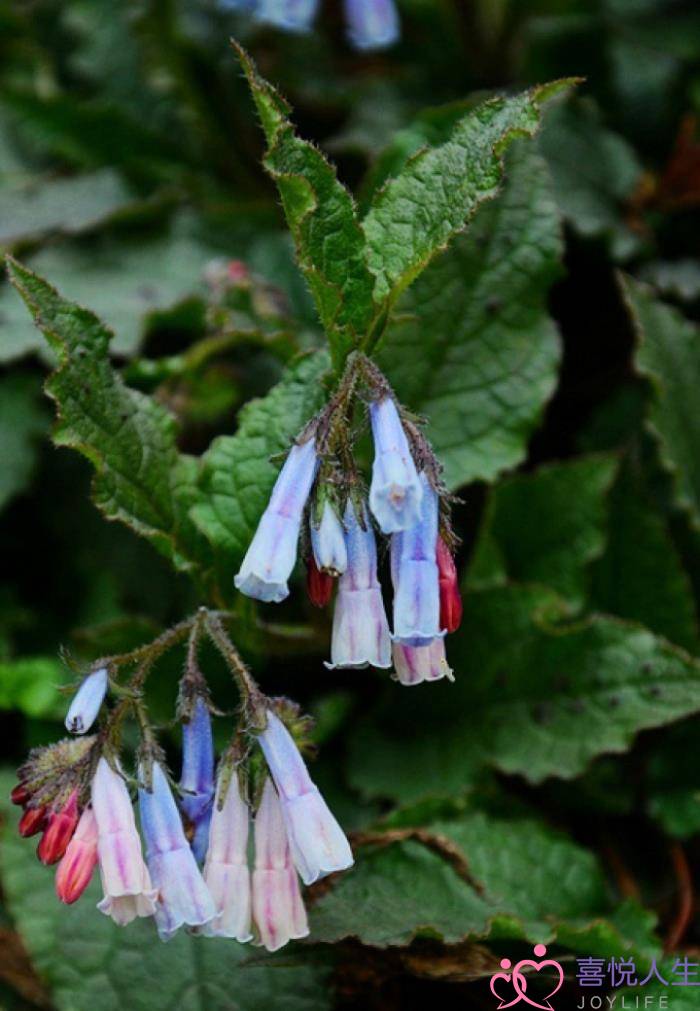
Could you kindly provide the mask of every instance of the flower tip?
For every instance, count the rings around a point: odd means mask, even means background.
[[[313,605],[319,608],[323,608],[330,602],[333,593],[334,579],[330,574],[319,569],[313,556],[310,556],[307,562],[307,591],[309,598]]]
[[[11,803],[18,806],[25,806],[30,799],[31,795],[25,785],[20,783],[13,788],[10,795]]]
[[[45,807],[28,808],[23,814],[18,825],[18,830],[21,837],[27,838],[37,834],[43,830],[46,824],[47,818],[47,813]]]

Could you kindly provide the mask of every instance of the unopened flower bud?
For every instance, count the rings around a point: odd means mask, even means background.
[[[47,819],[47,811],[45,807],[36,807],[34,808],[28,808],[23,814],[18,826],[18,830],[20,835],[25,838],[30,837],[42,831],[46,825]]]
[[[314,606],[321,608],[325,607],[332,599],[334,583],[333,577],[326,572],[319,569],[313,556],[309,556],[307,563],[307,592],[310,600]]]
[[[311,540],[313,555],[318,569],[333,576],[340,576],[347,569],[347,550],[345,540],[345,531],[334,507],[327,500],[324,504],[320,523],[318,527],[312,521],[310,525]]]
[[[37,854],[41,862],[47,865],[53,864],[59,861],[66,851],[78,823],[79,817],[77,798],[77,791],[73,791],[63,807],[59,811],[50,813],[48,819],[48,823],[37,848]]]
[[[84,810],[73,836],[57,869],[55,882],[57,896],[64,904],[71,904],[78,900],[89,884],[98,860],[97,851],[98,834],[97,823],[91,807]]]
[[[461,623],[463,608],[457,572],[453,557],[443,539],[439,537],[437,543],[437,550],[436,554],[439,576],[440,604],[440,624],[442,628],[451,633],[457,630]]]
[[[10,798],[12,803],[19,806],[25,806],[30,799],[31,795],[25,785],[20,783],[21,784],[16,785],[11,792]]]
[[[106,693],[108,685],[108,672],[106,668],[99,668],[88,675],[82,682],[73,699],[65,719],[65,725],[68,731],[75,734],[84,734],[90,729],[98,714]]]
[[[370,508],[382,531],[387,534],[409,529],[420,520],[420,506],[423,490],[396,405],[392,397],[386,396],[370,404],[370,417],[374,441],[375,453],[369,498]]]

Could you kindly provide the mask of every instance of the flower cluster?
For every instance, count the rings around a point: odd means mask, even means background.
[[[361,51],[369,51],[387,48],[395,43],[400,35],[400,25],[395,0],[345,0],[344,6],[348,37],[353,47]],[[304,32],[311,29],[319,8],[319,0],[218,0],[221,8],[249,13],[255,20],[292,32]]]
[[[449,500],[439,478],[440,468],[419,427],[398,403],[384,376],[364,356],[353,356],[335,397],[298,437],[284,464],[234,583],[241,592],[264,602],[279,602],[289,595],[288,581],[294,568],[302,531],[307,529],[307,590],[314,605],[323,606],[329,602],[337,579],[329,668],[370,666],[394,669],[400,683],[410,685],[452,676],[445,655],[444,635],[460,626],[462,608],[457,575],[450,547]],[[366,390],[375,453],[368,497],[363,493],[351,446],[350,423],[360,387]],[[375,523],[379,532],[389,538],[391,580],[393,588],[393,633],[389,626],[379,579]]]
[[[161,940],[168,940],[183,927],[207,937],[226,937],[260,944],[272,951],[309,932],[299,879],[306,885],[351,866],[354,859],[347,839],[311,778],[294,736],[304,739],[308,726],[291,702],[267,699],[256,686],[218,620],[203,610],[184,627],[190,634],[187,664],[180,686],[179,714],[183,724],[182,770],[178,786],[171,782],[161,749],[148,722],[140,686],[168,634],[135,654],[98,663],[78,687],[65,723],[78,736],[32,752],[12,793],[12,801],[24,808],[18,829],[24,837],[41,833],[37,853],[43,864],[57,865],[55,882],[58,898],[67,905],[80,899],[98,868],[104,895],[97,908],[122,926],[139,917],[153,917]],[[205,680],[196,663],[197,641],[203,628],[231,665],[242,692],[241,719],[230,744],[216,767],[212,729],[212,708]],[[118,745],[120,721],[131,706],[135,709],[142,735],[134,781],[122,768]],[[120,665],[143,655],[143,662],[126,687],[112,680]],[[99,733],[85,736],[99,714],[111,684],[118,701],[106,712]],[[249,838],[252,820],[255,862],[249,867]],[[179,625],[169,635],[174,645],[183,629]],[[131,793],[137,793],[140,833]]]

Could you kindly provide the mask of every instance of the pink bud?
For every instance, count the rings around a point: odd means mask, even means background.
[[[72,904],[82,895],[90,882],[98,859],[97,852],[98,831],[95,816],[91,808],[87,808],[82,815],[75,832],[57,869],[55,882],[57,896],[64,904]]]
[[[32,836],[43,830],[46,824],[46,807],[37,807],[26,809],[20,820],[18,828],[20,835],[25,838]]]
[[[48,865],[58,862],[65,853],[77,826],[79,815],[77,801],[77,791],[73,791],[63,808],[57,812],[53,812],[49,815],[48,824],[37,847],[37,854],[41,862]]]
[[[443,539],[439,537],[437,541],[437,550],[436,554],[439,576],[440,602],[440,627],[450,633],[456,631],[461,624],[463,607],[459,587],[457,570],[452,555]]]

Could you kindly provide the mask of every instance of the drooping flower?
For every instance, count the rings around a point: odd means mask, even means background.
[[[207,936],[218,936],[234,938],[243,944],[251,939],[251,886],[247,855],[250,816],[248,806],[241,796],[238,778],[234,771],[220,810],[219,806],[223,784],[220,775],[217,790],[217,796],[212,815],[208,849],[204,870],[204,879],[218,911],[217,916],[202,928],[201,932]]]
[[[103,667],[89,673],[79,687],[72,701],[65,719],[65,725],[68,731],[75,734],[84,734],[91,728],[97,716],[104,699],[108,685],[108,669]]]
[[[307,579],[306,583],[308,596],[313,605],[320,608],[326,607],[332,598],[335,579],[326,572],[319,569],[313,556],[311,554],[307,560]]]
[[[55,883],[57,896],[64,904],[71,904],[78,900],[89,884],[98,861],[97,847],[98,841],[98,833],[97,822],[92,808],[88,807],[83,812],[74,834],[57,869]]]
[[[298,879],[291,857],[286,825],[279,798],[271,780],[267,778],[263,790],[261,802],[255,818],[255,866],[252,877],[252,910],[260,942],[268,951],[276,951],[291,940],[307,936],[309,931],[306,913],[300,892]]]
[[[345,8],[348,27],[348,36],[353,46],[362,51],[376,50],[386,48],[396,42],[400,35],[400,21],[394,0],[345,0]]]
[[[347,569],[340,578],[334,613],[331,648],[331,662],[325,665],[331,669],[338,667],[364,667],[368,665],[383,668],[391,667],[391,644],[389,628],[377,574],[377,559],[374,533],[363,506],[364,529],[359,521],[353,504],[349,500],[345,512],[346,542],[348,557]]]
[[[49,813],[47,824],[37,848],[37,854],[41,862],[47,865],[51,865],[58,862],[64,854],[70,842],[79,820],[78,801],[77,791],[74,790],[70,795],[62,807]]]
[[[371,510],[383,532],[387,534],[408,529],[418,522],[420,515],[420,507],[423,490],[396,405],[392,397],[387,395],[370,404],[370,418],[374,442],[375,452],[369,498]]]
[[[439,575],[440,607],[440,626],[449,633],[455,632],[460,627],[463,611],[462,600],[459,588],[458,574],[452,554],[442,538],[438,536],[436,557]]]
[[[312,550],[318,569],[333,576],[339,576],[346,570],[348,562],[344,528],[334,508],[327,500],[324,504],[320,522],[318,526],[312,521],[310,527]]]
[[[214,751],[210,712],[207,703],[201,696],[197,696],[192,709],[191,718],[183,724],[183,758],[180,785],[182,792],[180,804],[193,829],[192,849],[198,862],[203,860],[207,850],[209,829],[214,791]]]
[[[133,809],[126,785],[121,775],[112,769],[103,756],[99,761],[92,785],[92,806],[97,824],[98,836],[97,850],[104,895],[97,908],[120,925],[126,925],[135,918],[150,916],[155,913],[157,892],[152,886],[150,877],[142,856],[141,842],[136,827]]]
[[[318,9],[319,0],[259,0],[253,16],[259,21],[270,24],[285,30],[295,32],[302,32],[310,30]]]
[[[444,634],[440,627],[440,602],[438,568],[436,558],[436,549],[438,534],[438,497],[424,471],[420,476],[423,491],[420,517],[418,522],[410,529],[393,536],[391,547],[391,569],[394,588],[394,626],[393,639],[406,645],[415,646],[427,645],[435,638]]]
[[[268,504],[234,582],[239,591],[264,602],[279,602],[288,596],[288,580],[295,564],[302,514],[315,477],[318,462],[314,439],[310,438],[302,444],[293,446],[277,479]]]
[[[158,894],[155,917],[159,935],[162,940],[169,940],[182,925],[201,926],[213,920],[217,913],[213,900],[203,879],[185,835],[179,811],[160,763],[154,762],[152,766],[152,789],[139,786],[139,805],[146,850],[146,858],[151,877]],[[140,779],[145,781],[145,770],[141,768]]]
[[[420,646],[409,646],[397,642],[393,642],[393,651],[394,665],[398,681],[403,685],[411,686],[427,681],[434,681],[446,677],[451,678],[452,673],[446,658],[444,638],[440,637],[432,640],[428,645]]]
[[[289,731],[275,713],[268,709],[267,725],[258,738],[279,795],[293,861],[304,883],[308,885],[329,874],[350,867],[354,861],[348,840],[310,777],[302,757]]]

